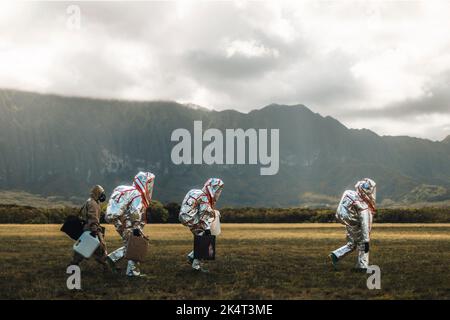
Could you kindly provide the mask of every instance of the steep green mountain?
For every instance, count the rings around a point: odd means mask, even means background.
[[[188,189],[202,184],[207,177],[216,176],[223,178],[225,187],[220,205],[247,206],[295,206],[323,200],[336,199],[347,188],[352,188],[356,180],[363,177],[372,177],[378,184],[378,196],[381,202],[429,201],[450,199],[450,148],[447,140],[438,142],[408,137],[379,136],[371,131],[348,129],[332,117],[323,117],[302,105],[290,106],[270,105],[246,114],[228,110],[220,112],[169,102],[141,102],[93,99],[40,94],[10,90],[0,90],[0,189],[9,190],[14,189],[47,196],[56,196],[75,201],[85,197],[90,186],[97,183],[105,186],[108,191],[118,184],[129,183],[137,170],[149,170],[157,174],[154,199],[180,202]],[[240,128],[280,129],[280,169],[276,176],[260,176],[260,165],[174,165],[171,160],[171,151],[176,142],[171,141],[171,133],[178,128],[185,128],[192,132],[194,120],[203,120],[203,129],[216,128],[220,130]]]

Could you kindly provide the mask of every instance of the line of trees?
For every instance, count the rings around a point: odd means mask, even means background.
[[[288,208],[260,208],[244,207],[242,208],[225,208],[221,209],[221,221],[225,223],[326,223],[335,221],[335,211],[330,209]],[[72,207],[48,208],[37,208],[29,206],[7,205],[0,205],[0,223],[4,224],[8,223],[27,224],[40,224],[63,223],[68,215],[77,215],[80,208]],[[450,207],[446,208],[441,208],[425,207],[427,208],[409,209],[379,209],[374,217],[374,222],[381,223],[450,223]],[[152,201],[146,213],[148,223],[179,223],[178,218],[180,207],[179,203],[171,203],[163,204],[157,201]],[[104,215],[102,219],[104,223]]]

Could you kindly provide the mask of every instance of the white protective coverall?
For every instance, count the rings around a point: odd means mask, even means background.
[[[196,235],[202,235],[210,232],[211,224],[214,221],[216,214],[214,207],[219,198],[223,188],[224,184],[222,180],[218,178],[211,178],[207,180],[202,189],[191,189],[186,195],[182,203],[179,215],[179,221],[185,226],[189,227],[192,233]],[[192,263],[192,267],[196,270],[201,270],[200,261],[194,258],[194,251],[191,251],[188,255],[188,260]]]
[[[116,263],[124,257],[129,237],[133,232],[134,229],[138,229],[143,235],[143,230],[146,220],[146,210],[151,200],[155,175],[149,172],[139,172],[134,178],[132,187],[123,185],[115,188],[112,194],[107,207],[105,218],[106,221],[114,224],[116,230],[122,238],[124,245],[108,255],[109,262]],[[129,276],[140,276],[139,262],[130,260],[128,262],[126,273]]]
[[[355,185],[356,191],[350,190],[346,190],[342,197],[336,212],[336,216],[337,220],[346,226],[347,236],[347,244],[333,251],[331,257],[334,263],[351,252],[358,248],[358,256],[356,269],[367,269],[369,261],[369,251],[370,233],[372,224],[373,214],[375,213],[376,185],[374,181],[366,177]]]

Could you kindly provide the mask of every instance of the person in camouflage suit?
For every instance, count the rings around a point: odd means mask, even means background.
[[[81,209],[80,212],[82,216],[80,217],[86,222],[84,225],[83,230],[92,232],[93,234],[97,236],[100,242],[100,245],[94,253],[93,255],[96,261],[103,266],[105,272],[108,270],[108,266],[106,262],[107,252],[107,248],[102,229],[100,225],[101,203],[105,201],[106,197],[105,192],[102,186],[97,185],[92,188],[90,192],[90,196]],[[79,265],[85,258],[81,254],[74,252],[73,258],[70,264],[73,265]]]

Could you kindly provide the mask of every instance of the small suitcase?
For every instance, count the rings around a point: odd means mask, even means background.
[[[68,236],[74,240],[78,240],[83,233],[85,231],[83,230],[85,223],[85,221],[74,215],[69,215],[66,219],[60,230],[61,231],[67,234]]]
[[[74,251],[86,258],[90,258],[95,251],[99,246],[100,244],[98,237],[92,235],[90,231],[85,231],[73,246]]]
[[[129,238],[128,242],[125,257],[127,260],[131,260],[140,262],[144,260],[148,249],[148,239],[147,239],[142,236],[137,236],[133,234]]]
[[[205,260],[215,260],[215,243],[216,237],[213,235],[204,235],[200,236],[196,235],[194,237],[194,259]]]

